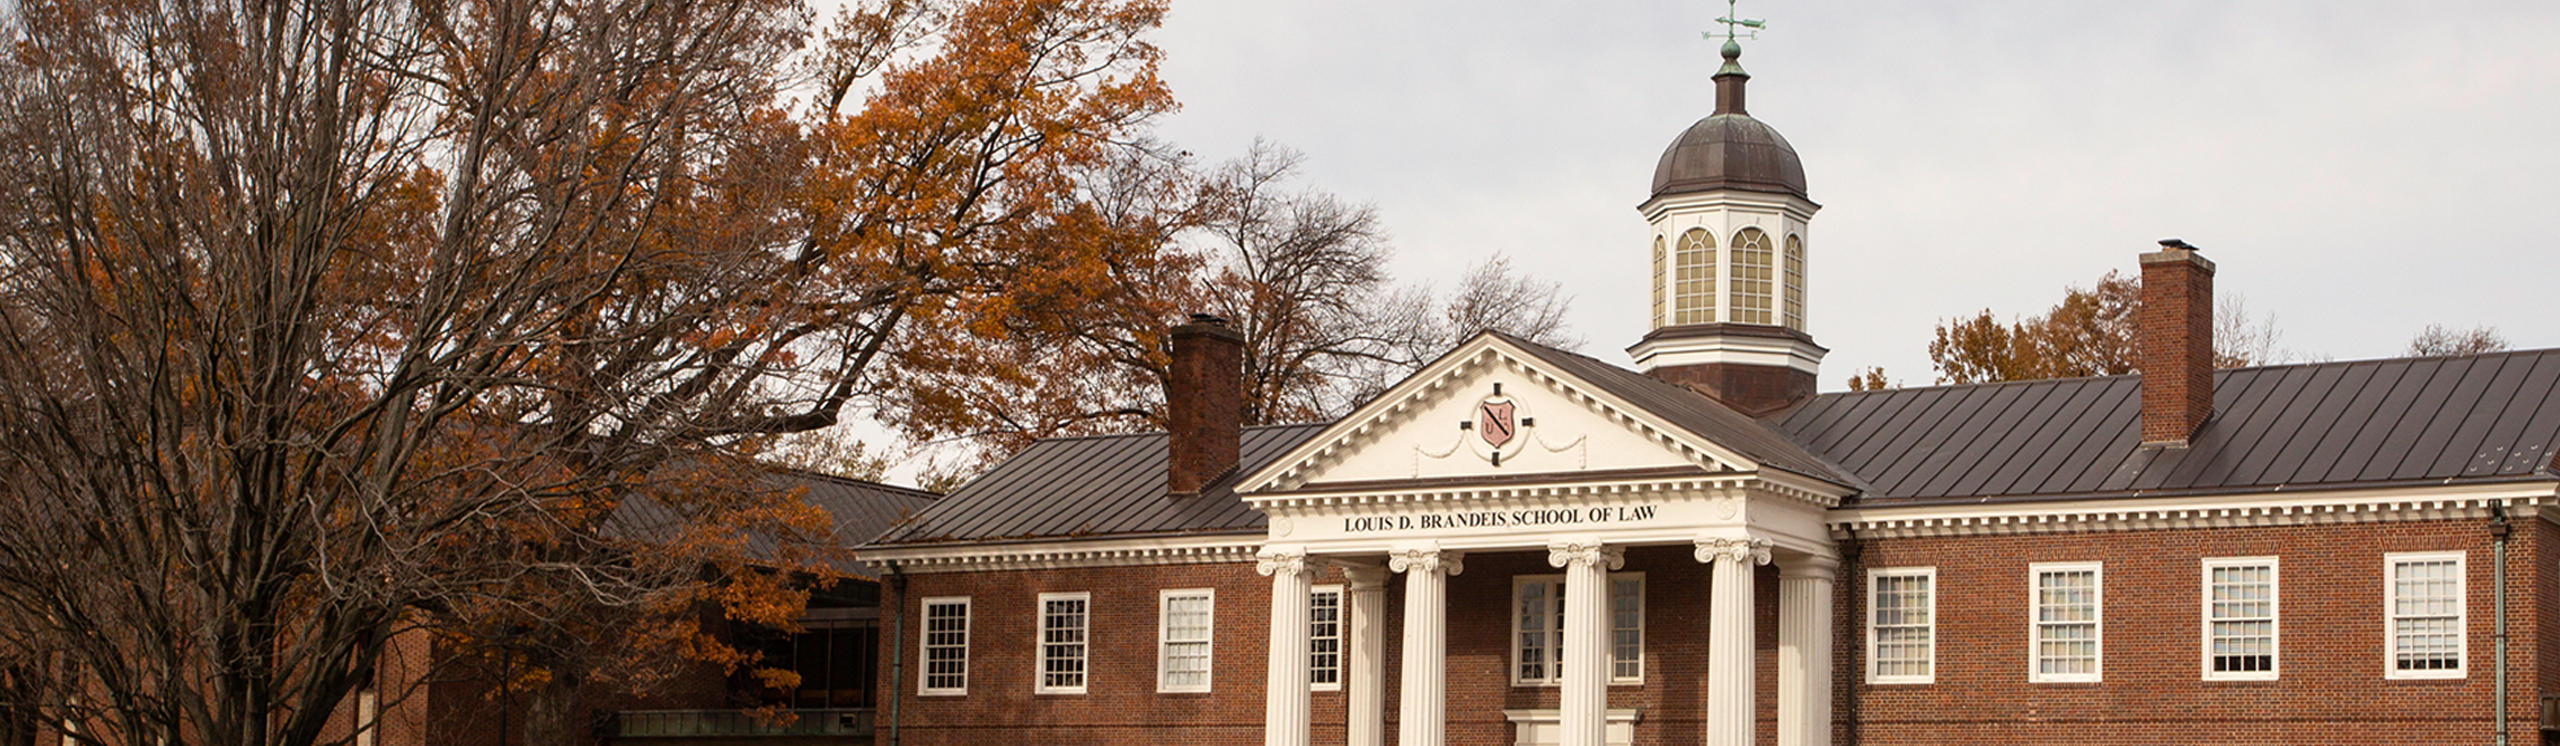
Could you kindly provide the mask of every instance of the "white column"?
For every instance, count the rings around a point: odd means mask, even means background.
[[[1561,671],[1560,746],[1606,746],[1607,682],[1609,678],[1609,624],[1607,619],[1608,571],[1623,567],[1623,549],[1606,547],[1596,539],[1551,541],[1548,560],[1551,566],[1565,569],[1564,614],[1558,658]]]
[[[1764,539],[1708,538],[1697,540],[1695,556],[1698,561],[1712,564],[1710,595],[1708,685],[1705,746],[1753,746],[1756,717],[1755,682],[1754,579],[1755,565],[1769,563],[1771,541]]]
[[[1347,746],[1384,746],[1384,603],[1387,572],[1383,567],[1349,567],[1345,571],[1349,581],[1345,600],[1347,624],[1346,661]]]
[[[1445,746],[1446,578],[1463,572],[1462,553],[1434,549],[1401,549],[1390,553],[1390,568],[1407,575],[1398,742],[1400,746]]]
[[[1307,558],[1304,550],[1267,548],[1260,553],[1257,571],[1273,578],[1265,735],[1266,746],[1307,746],[1311,741],[1310,686],[1308,675],[1310,625],[1309,621],[1310,587]]]
[[[1831,557],[1808,555],[1787,558],[1779,563],[1780,586],[1777,745],[1782,746],[1830,746],[1833,681],[1831,655],[1833,648],[1833,587],[1839,560]]]

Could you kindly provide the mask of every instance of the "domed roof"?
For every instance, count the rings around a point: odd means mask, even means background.
[[[1800,158],[1790,145],[1774,128],[1743,113],[1720,113],[1699,120],[1680,135],[1662,154],[1652,184],[1652,196],[1657,197],[1721,189],[1782,193],[1807,197],[1806,179]]]
[[[1751,76],[1740,65],[1741,48],[1729,35],[1720,52],[1725,63],[1712,78],[1715,85],[1715,111],[1686,129],[1661,156],[1652,185],[1653,198],[1722,189],[1791,194],[1801,198],[1808,197],[1802,163],[1793,148],[1774,128],[1749,116],[1745,107],[1747,82]]]

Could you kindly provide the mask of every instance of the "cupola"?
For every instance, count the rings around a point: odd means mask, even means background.
[[[1748,414],[1780,410],[1813,394],[1819,363],[1828,350],[1814,343],[1805,326],[1809,276],[1809,221],[1821,207],[1808,198],[1803,164],[1793,148],[1773,127],[1750,116],[1744,103],[1748,76],[1739,63],[1742,48],[1729,35],[1722,49],[1723,65],[1714,76],[1715,110],[1683,131],[1660,156],[1649,198],[1638,208],[1652,226],[1651,332],[1629,350],[1639,371],[1696,389]]]

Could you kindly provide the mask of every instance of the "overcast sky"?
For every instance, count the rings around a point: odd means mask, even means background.
[[[1782,131],[1802,156],[1819,213],[1809,229],[1810,332],[1829,349],[1820,387],[1840,390],[1851,371],[1878,364],[1907,385],[1932,381],[1925,346],[1937,320],[1990,308],[2005,317],[2039,312],[2111,269],[2129,270],[2163,236],[2182,236],[2219,264],[2218,289],[2276,317],[2284,346],[2308,356],[2353,359],[2395,355],[2425,324],[2496,325],[2519,347],[2560,347],[2560,28],[2560,3],[2546,0],[2404,3],[2321,0],[2281,2],[1878,2],[1745,0],[1741,13],[1770,25],[1746,50],[1751,113]],[[1464,267],[1501,251],[1529,274],[1564,283],[1587,353],[1618,364],[1646,328],[1647,228],[1636,211],[1664,146],[1709,110],[1716,45],[1700,39],[1724,4],[1643,0],[1178,0],[1161,36],[1166,76],[1184,107],[1161,131],[1208,162],[1236,156],[1258,135],[1304,151],[1308,184],[1378,206],[1399,247],[1398,276],[1449,284]]]

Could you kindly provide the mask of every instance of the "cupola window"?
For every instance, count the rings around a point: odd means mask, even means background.
[[[1666,277],[1667,260],[1665,242],[1662,236],[1656,235],[1653,240],[1652,267],[1652,307],[1651,322],[1653,328],[1660,328],[1668,324],[1666,313],[1666,300],[1667,296]]]
[[[1767,325],[1772,324],[1772,286],[1773,252],[1765,233],[1756,227],[1746,227],[1735,236],[1732,246],[1732,321],[1736,323]]]
[[[1716,256],[1717,248],[1713,235],[1703,229],[1694,228],[1681,235],[1676,257],[1677,285],[1675,295],[1677,325],[1715,323]]]
[[[1804,297],[1805,293],[1803,244],[1800,236],[1791,234],[1787,237],[1784,260],[1784,286],[1783,317],[1786,328],[1797,331],[1804,331]]]

